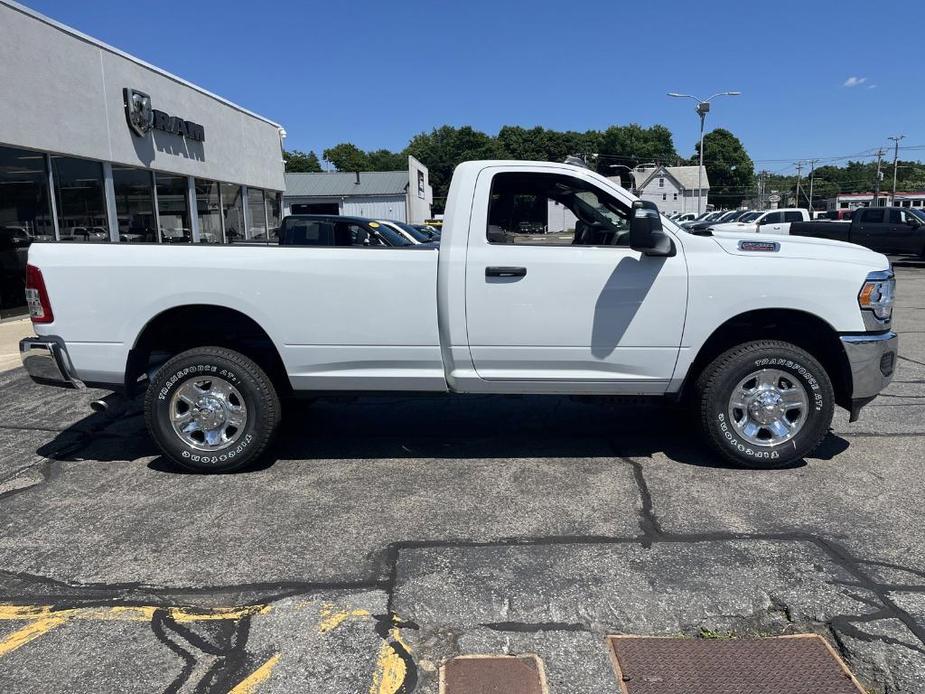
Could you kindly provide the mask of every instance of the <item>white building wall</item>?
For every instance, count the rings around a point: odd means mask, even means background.
[[[661,212],[665,214],[676,211],[681,212],[692,211],[684,207],[693,201],[694,206],[692,210],[696,210],[697,197],[685,198],[683,192],[669,176],[661,178],[664,182],[663,187],[659,187],[660,176],[655,176],[639,194],[640,199],[655,203]]]
[[[378,196],[374,197],[351,197],[343,199],[341,203],[341,215],[400,221],[408,221],[406,217],[406,200],[404,196]]]
[[[402,221],[408,221],[414,224],[421,224],[426,220],[431,218],[432,212],[433,192],[429,180],[429,170],[423,164],[410,155],[408,159],[409,169],[409,182],[407,219]]]
[[[547,232],[550,233],[574,230],[578,218],[565,206],[553,200],[548,200],[547,207]]]

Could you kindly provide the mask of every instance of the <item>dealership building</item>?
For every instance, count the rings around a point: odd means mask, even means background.
[[[0,1],[0,163],[0,317],[20,309],[23,302],[22,270],[28,245],[34,241],[124,243],[269,243],[278,227],[285,184],[282,154],[283,129],[276,123],[10,0]]]

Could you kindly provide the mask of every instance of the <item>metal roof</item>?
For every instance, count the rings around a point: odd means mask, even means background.
[[[288,197],[325,197],[395,195],[405,195],[409,182],[409,171],[391,171],[389,172],[361,172],[357,184],[357,174],[353,172],[291,173],[285,173],[286,190],[284,194]]]
[[[201,93],[240,112],[265,122],[278,128],[283,128],[279,124],[267,118],[242,107],[201,87],[136,57],[42,14],[13,0],[0,0],[0,3],[31,17],[78,39],[126,59],[138,65],[151,70],[171,80]]]

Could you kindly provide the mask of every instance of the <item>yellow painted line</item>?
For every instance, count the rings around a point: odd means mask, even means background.
[[[259,684],[268,679],[274,667],[280,659],[280,654],[276,654],[263,663],[260,667],[230,690],[229,694],[251,694]]]
[[[389,630],[390,640],[382,642],[376,668],[373,676],[373,680],[369,690],[369,694],[395,694],[402,686],[407,675],[406,666],[404,662],[392,645],[392,641],[399,644],[410,654],[411,648],[402,638],[398,627],[394,626]],[[398,618],[393,616],[394,621]]]
[[[318,628],[320,633],[326,633],[334,630],[349,618],[367,617],[371,616],[369,611],[364,609],[338,610],[332,603],[326,603],[321,606],[319,611],[321,618]]]
[[[199,609],[172,607],[164,608],[153,606],[120,606],[54,609],[48,606],[28,605],[0,605],[0,621],[39,619],[58,617],[70,619],[109,621],[151,621],[158,610],[165,609],[168,615],[177,622],[184,623],[218,620],[236,620],[270,611],[271,605],[256,605],[239,608],[217,608]]]
[[[0,642],[0,656],[5,655],[36,639],[69,620],[66,617],[56,616],[38,619],[11,634]]]

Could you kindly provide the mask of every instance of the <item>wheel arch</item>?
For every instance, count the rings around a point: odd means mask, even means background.
[[[128,355],[125,371],[125,389],[129,396],[143,389],[143,380],[174,355],[193,347],[218,346],[235,350],[254,360],[268,374],[281,396],[291,392],[291,385],[279,351],[267,332],[256,320],[238,310],[219,305],[199,303],[174,306],[151,317],[139,333]]]
[[[747,311],[729,319],[715,329],[701,347],[687,372],[681,392],[682,398],[690,395],[699,374],[718,356],[734,346],[758,339],[774,339],[788,342],[807,351],[821,363],[831,379],[837,404],[850,409],[852,382],[850,365],[837,331],[825,320],[814,314],[797,309],[766,308]]]

